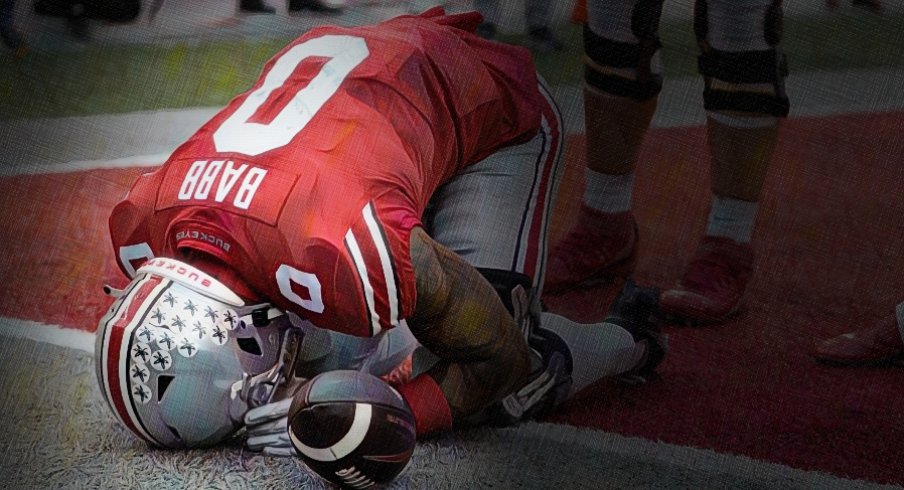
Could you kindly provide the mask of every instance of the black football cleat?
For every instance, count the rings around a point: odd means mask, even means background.
[[[656,368],[663,360],[668,349],[667,342],[667,336],[660,330],[663,322],[659,307],[659,292],[658,288],[638,286],[633,280],[628,279],[618,296],[610,307],[609,313],[604,321],[622,327],[630,333],[636,342],[646,345],[645,353],[638,365],[618,377],[620,381],[626,384],[640,384],[644,383],[654,376]]]
[[[328,5],[322,2],[322,0],[288,0],[288,10],[291,15],[296,15],[303,10],[308,10],[315,13],[328,14],[332,15],[341,13],[343,9],[339,7]]]

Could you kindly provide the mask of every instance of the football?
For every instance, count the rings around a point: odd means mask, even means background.
[[[323,478],[340,486],[354,488],[365,488],[392,480],[404,470],[411,458],[416,442],[415,421],[409,408],[398,392],[375,376],[357,371],[330,371],[314,377],[295,395],[288,414],[289,433],[292,444],[305,464]]]

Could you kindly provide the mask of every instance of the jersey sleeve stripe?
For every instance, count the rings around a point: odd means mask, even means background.
[[[359,279],[364,293],[364,297],[368,312],[368,315],[371,327],[371,336],[377,335],[382,329],[380,326],[380,318],[375,308],[374,297],[374,292],[368,276],[367,267],[356,239],[350,228],[345,237],[345,244],[347,249],[355,264]]]
[[[362,211],[367,227],[378,253],[381,262],[382,270],[387,289],[387,295],[390,311],[389,323],[393,328],[399,325],[399,292],[397,288],[396,275],[396,271],[389,252],[389,247],[384,231],[375,214],[372,202],[368,203]]]

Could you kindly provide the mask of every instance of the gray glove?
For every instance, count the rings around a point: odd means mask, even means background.
[[[286,457],[298,455],[289,438],[287,414],[293,399],[291,397],[279,401],[266,404],[248,411],[244,418],[247,431],[246,447],[251,451],[258,452],[271,456]]]

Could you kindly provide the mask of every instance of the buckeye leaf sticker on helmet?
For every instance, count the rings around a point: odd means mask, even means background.
[[[211,276],[188,264],[169,258],[155,258],[139,268],[132,282],[121,292],[99,324],[95,346],[96,370],[102,394],[116,419],[130,431],[151,444],[169,448],[200,447],[215,444],[233,435],[241,427],[243,414],[258,402],[247,393],[268,393],[249,385],[264,382],[275,384],[272,373],[277,373],[287,333],[292,327],[287,317],[268,305],[247,305],[231,290]],[[251,312],[261,309],[277,312],[268,316],[267,325],[251,326]]]

